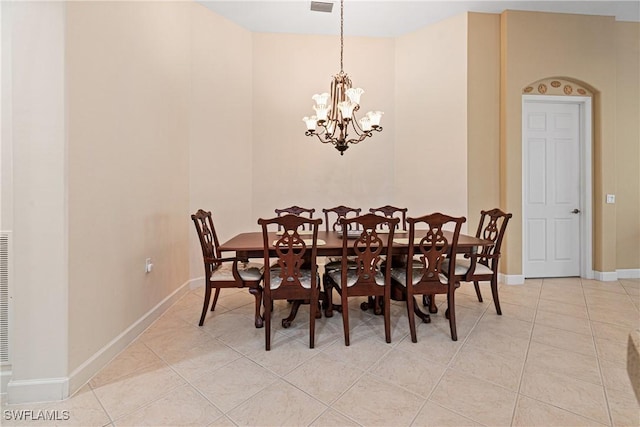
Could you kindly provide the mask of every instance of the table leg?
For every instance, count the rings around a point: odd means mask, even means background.
[[[284,328],[288,328],[296,317],[298,311],[301,304],[310,304],[309,300],[291,300],[292,306],[289,316],[286,318],[282,319],[282,325]],[[322,315],[320,308],[320,304],[318,304],[318,308],[316,311],[315,319],[321,319]]]
[[[339,304],[334,304],[332,297],[333,286],[329,283],[330,279],[325,275],[323,275],[323,289],[324,289],[321,293],[321,299],[323,302],[324,313],[327,318],[333,317],[333,309],[341,313],[342,306]]]
[[[290,313],[288,317],[284,319],[282,319],[282,325],[285,329],[289,327],[296,316],[299,308],[302,302],[302,301],[298,300],[294,300],[293,302],[292,300],[292,307]]]
[[[423,323],[429,323],[431,322],[430,315],[421,311],[416,301],[414,304],[414,313],[421,319]]]
[[[429,313],[430,313],[434,314],[438,312],[438,309],[435,303],[435,296],[433,295],[423,295],[423,306],[427,307],[428,306]]]

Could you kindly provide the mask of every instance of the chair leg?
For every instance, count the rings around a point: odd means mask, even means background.
[[[452,340],[457,342],[457,330],[456,326],[455,305],[455,293],[451,290],[448,294],[447,302],[448,306],[447,310],[449,315],[449,320]]]
[[[314,348],[315,338],[315,330],[316,310],[318,310],[318,290],[317,287],[314,291],[313,289],[310,301],[310,339],[309,348]]]
[[[205,294],[203,308],[201,316],[199,323],[199,326],[203,326],[204,322],[207,312],[211,295],[211,285],[207,283],[205,286]]]
[[[406,299],[407,307],[407,311],[410,329],[411,338],[413,343],[417,343],[417,338],[415,320],[414,307],[416,303],[414,299],[413,295],[407,295],[407,301]]]
[[[216,288],[216,289],[213,301],[211,307],[211,311],[214,311],[216,306],[220,291],[220,288]]]
[[[263,319],[260,313],[260,309],[262,304],[262,287],[258,285],[258,286],[250,288],[249,292],[254,295],[255,299],[255,328],[262,328],[264,325]]]
[[[472,282],[474,283],[475,291],[479,302],[483,302],[482,296],[481,293],[479,286],[479,282],[477,281]]]
[[[387,343],[391,343],[390,319],[390,295],[388,290],[385,290],[385,295],[384,293],[383,299],[384,305],[383,312],[385,327],[385,337]]]
[[[349,328],[349,322],[348,315],[349,315],[347,295],[347,291],[345,288],[342,293],[341,291],[342,311],[343,325],[345,341],[345,345],[348,346],[350,345]]]
[[[264,311],[265,333],[265,350],[268,351],[270,350],[271,339],[271,318],[272,302],[269,296],[265,295],[264,299],[265,313]]]
[[[492,278],[491,283],[491,287],[494,304],[498,315],[502,315],[498,294],[498,287],[497,278],[495,274]]]

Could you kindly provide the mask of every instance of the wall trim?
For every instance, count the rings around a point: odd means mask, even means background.
[[[2,400],[6,399],[7,387],[12,375],[12,365],[9,363],[2,363],[0,366],[0,395],[2,395]]]
[[[618,274],[616,271],[608,272],[602,272],[594,270],[594,279],[600,281],[616,281],[618,278]]]
[[[524,275],[510,275],[499,273],[498,275],[498,279],[499,283],[505,284],[508,285],[520,285],[524,284],[524,279],[525,281]]]
[[[633,279],[640,278],[640,269],[618,269],[616,271],[618,279]]]
[[[69,396],[69,377],[63,377],[61,378],[51,378],[24,380],[20,380],[16,381],[10,380],[7,386],[7,400],[9,404],[31,403],[63,400]]]
[[[7,387],[7,401],[12,404],[54,401],[66,399],[85,384],[101,369],[122,351],[142,333],[184,294],[189,291],[192,280],[188,280],[146,313],[133,324],[97,352],[71,373],[67,378],[37,379],[18,381],[9,381]]]
[[[133,324],[87,360],[70,374],[69,383],[71,395],[85,384],[101,369],[131,343],[181,297],[190,289],[191,279],[181,285],[173,292],[156,305]]]

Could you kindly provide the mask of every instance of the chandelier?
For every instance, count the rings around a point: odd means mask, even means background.
[[[382,128],[379,123],[384,112],[380,111],[370,111],[359,119],[355,117],[360,108],[360,99],[365,90],[358,88],[353,88],[350,78],[343,70],[343,59],[344,41],[343,30],[344,0],[340,0],[340,72],[333,76],[329,93],[314,94],[312,98],[316,104],[313,108],[317,115],[302,118],[307,127],[306,136],[317,136],[322,143],[332,143],[342,156],[351,144],[356,144],[371,136],[374,131],[381,132]]]

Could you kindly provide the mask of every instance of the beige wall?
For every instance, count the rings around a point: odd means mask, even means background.
[[[501,47],[502,51],[501,84],[501,195],[505,209],[514,214],[506,240],[506,254],[504,261],[507,274],[522,274],[522,205],[521,94],[525,86],[542,78],[555,76],[573,79],[584,83],[594,88],[596,95],[594,106],[595,124],[593,157],[594,161],[594,207],[594,250],[593,269],[602,272],[611,272],[616,270],[616,232],[616,206],[604,204],[606,193],[615,193],[616,179],[616,77],[615,20],[611,17],[507,11],[501,17]]]
[[[332,76],[340,71],[339,36],[327,36],[273,34],[253,34],[253,171],[251,227],[257,231],[257,217],[274,217],[274,208],[296,205],[315,208],[321,218],[321,209],[342,204],[366,209],[392,203],[406,204],[406,200],[393,194],[394,172],[393,166],[395,117],[394,96],[394,43],[393,39],[345,37],[344,70],[351,78],[354,86],[366,89],[361,101],[362,111],[381,110],[385,113],[382,120],[383,131],[348,149],[342,157],[331,145],[323,145],[317,139],[304,136],[305,127],[301,117],[312,115],[312,94],[329,91]]]
[[[615,24],[616,60],[617,77],[616,128],[616,269],[640,269],[640,118],[640,23],[619,22]]]
[[[456,215],[467,215],[467,26],[467,16],[465,13],[396,39],[395,63],[396,67],[396,128],[394,192],[399,205],[406,206],[412,215],[421,215],[438,211]]]
[[[189,212],[193,213],[200,209],[211,210],[219,238],[223,241],[254,225],[255,221],[251,211],[252,189],[252,37],[250,32],[215,14],[199,4],[193,4],[191,8],[191,53],[190,122],[188,138],[189,161]],[[204,275],[201,250],[193,224],[185,214],[182,222],[188,227],[190,259],[190,278],[198,278]]]
[[[189,205],[188,166],[189,141],[190,33],[190,4],[181,2],[68,2],[66,21],[66,60],[68,129],[69,305],[69,371],[74,370],[138,320],[152,308],[189,279],[186,217]],[[144,273],[144,264],[147,257],[153,258],[154,270],[149,274]]]
[[[468,231],[475,233],[480,216],[480,211],[502,206],[500,202],[500,124],[499,120],[500,102],[500,16],[495,14],[468,13],[468,20],[467,49],[468,61],[467,95],[468,109],[467,128],[468,218]]]
[[[272,216],[274,207],[298,204],[317,208],[345,204],[366,208],[389,203],[409,207],[410,213],[443,212],[469,216],[469,229],[474,231],[480,209],[499,205],[515,215],[507,237],[506,274],[521,274],[521,89],[530,82],[553,75],[581,80],[595,89],[594,197],[595,231],[594,267],[603,271],[640,268],[639,229],[640,197],[638,107],[638,24],[615,23],[612,18],[515,12],[499,15],[464,14],[396,39],[346,37],[344,65],[355,85],[364,87],[363,110],[382,109],[384,131],[339,155],[336,150],[304,135],[303,115],[311,114],[312,94],[328,90],[331,76],[339,71],[339,39],[335,36],[252,34],[196,4],[183,2],[70,2],[66,3],[18,3],[14,6],[29,15],[13,33],[11,145],[3,143],[3,153],[12,153],[12,188],[3,187],[2,209],[22,213],[7,225],[14,227],[15,275],[13,334],[14,379],[23,380],[64,377],[79,368],[188,280],[201,276],[201,257],[188,215],[200,207],[213,210],[222,240],[240,231],[255,228],[258,216]],[[155,270],[146,276],[142,267],[147,256],[154,260]],[[617,194],[617,205],[604,205],[605,193]],[[46,228],[32,226],[41,222],[45,211]]]

